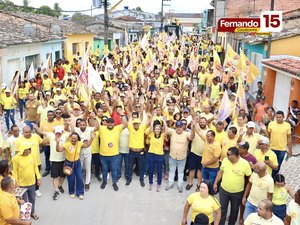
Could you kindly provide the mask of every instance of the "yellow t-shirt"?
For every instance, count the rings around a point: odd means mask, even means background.
[[[95,137],[92,142],[91,145],[91,150],[92,154],[96,154],[97,152],[99,155],[100,146],[99,135],[99,131],[96,131],[95,133]]]
[[[254,133],[253,135],[249,136],[245,133],[242,137],[242,141],[245,142],[246,140],[249,144],[249,148],[248,152],[251,154],[254,154],[259,141],[260,140],[262,136],[258,133]]]
[[[266,173],[266,175],[260,179],[257,173],[253,172],[249,180],[252,184],[251,188],[250,193],[247,200],[253,205],[257,207],[259,202],[262,200],[267,199],[268,196],[266,195],[269,193],[273,193],[274,191],[274,183],[273,179],[270,174]]]
[[[242,158],[239,158],[238,162],[234,164],[232,164],[230,160],[226,157],[222,162],[220,169],[221,170],[223,171],[223,175],[222,179],[221,186],[224,190],[230,193],[236,193],[241,192],[244,190],[245,180],[245,176],[250,176],[252,172],[249,162]]]
[[[202,163],[208,162],[209,161],[214,158],[219,158],[221,154],[221,147],[219,143],[215,140],[213,143],[209,143],[206,141],[204,148],[202,159]],[[205,166],[208,168],[217,168],[219,167],[219,163],[218,161],[210,165]]]
[[[220,204],[218,200],[214,197],[209,195],[208,198],[202,198],[199,192],[197,192],[190,195],[189,196],[187,200],[188,202],[191,206],[192,211],[191,212],[191,221],[193,221],[194,223],[195,218],[199,213],[203,213],[208,216],[209,220],[209,223],[212,223],[214,220],[214,211],[218,210],[220,208]]]
[[[105,156],[114,156],[119,154],[119,142],[120,134],[122,131],[122,125],[117,125],[111,130],[106,127],[108,126],[100,126],[99,132],[100,140],[100,149],[99,154]]]
[[[264,162],[266,156],[268,156],[270,161],[273,165],[278,165],[278,162],[276,154],[271,150],[269,149],[264,155],[261,150],[256,150],[254,153],[254,157],[256,158],[257,162]],[[272,168],[269,166],[267,166],[267,170],[269,174],[272,174]]]
[[[150,139],[150,144],[149,151],[147,152],[159,155],[163,155],[164,154],[163,147],[165,135],[163,134],[161,134],[160,138],[156,138],[154,135],[154,133],[150,133],[149,137]]]
[[[206,76],[205,72],[204,75],[201,71],[199,74],[198,72],[199,83],[198,81],[199,85],[205,85]]]
[[[28,93],[28,89],[24,87],[25,88],[18,88],[18,98],[23,100],[26,99]]]
[[[268,131],[270,134],[270,148],[274,150],[277,150],[286,151],[287,143],[287,135],[290,135],[291,133],[291,127],[289,123],[285,122],[281,123],[283,124],[279,124],[275,121],[273,121],[269,123],[268,127]]]
[[[195,135],[195,136],[192,142],[191,147],[191,152],[192,152],[197,155],[200,156],[202,156],[204,148],[205,142],[196,132]],[[201,131],[206,134],[206,132],[209,130],[207,129]]]
[[[144,148],[144,135],[146,128],[147,127],[143,124],[140,125],[138,130],[135,130],[132,123],[128,125],[129,135],[129,148],[135,148],[140,149]]]
[[[221,156],[220,158],[221,162],[226,156],[227,158],[227,153],[229,148],[233,147],[237,147],[237,145],[238,135],[236,135],[234,139],[230,139],[227,134],[222,140],[221,144],[222,148]]]
[[[4,191],[0,190],[0,200],[1,198],[0,205],[0,224],[3,225],[8,225],[10,224],[5,221],[8,219],[12,219],[10,218],[19,219],[20,217],[20,213],[19,208],[15,195]]]
[[[207,73],[206,76],[207,80],[206,78],[206,86],[210,87],[212,85],[212,81],[215,76],[214,73]]]
[[[217,140],[221,146],[222,142],[223,138],[227,136],[227,134],[224,130],[221,132],[217,132],[216,127],[212,125],[211,124],[210,129],[214,131],[216,135],[215,138],[216,142]]]
[[[66,142],[63,146],[64,150],[65,148],[66,155],[66,159],[71,162],[75,162],[75,161],[79,160],[81,148],[83,144],[83,142],[78,141],[75,147],[71,142]]]
[[[18,152],[20,148],[21,145],[27,142],[28,144],[29,142],[32,147],[31,148],[31,154],[34,158],[37,164],[37,165],[41,165],[40,150],[40,145],[43,141],[43,140],[39,135],[35,134],[31,134],[31,137],[28,139],[23,136],[23,135],[21,136],[16,140],[15,147],[16,152]]]
[[[287,191],[285,187],[277,187],[275,184],[274,186],[274,192],[272,196],[272,201],[274,205],[285,205],[287,201],[288,192]]]
[[[44,91],[48,91],[51,90],[52,82],[50,78],[46,78],[48,79],[44,79],[43,82],[43,89]]]
[[[27,156],[22,156],[19,152],[12,160],[13,172],[16,183],[20,186],[30,186],[35,184],[36,182],[36,176],[38,180],[39,179],[41,178],[39,171],[38,166],[34,157],[31,153]]]
[[[10,97],[3,96],[1,100],[1,104],[2,103],[4,109],[8,110],[10,109],[14,109],[17,103],[15,98],[11,95]]]

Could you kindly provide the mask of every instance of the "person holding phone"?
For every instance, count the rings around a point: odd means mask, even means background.
[[[269,138],[265,137],[261,137],[261,138],[258,143],[258,149],[255,151],[254,156],[257,160],[257,162],[262,162],[266,163],[267,167],[267,171],[270,175],[272,174],[272,170],[277,170],[278,168],[278,162],[276,154],[269,148],[270,142],[269,143]]]

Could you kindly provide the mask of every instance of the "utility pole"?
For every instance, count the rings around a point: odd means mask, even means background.
[[[170,0],[162,0],[161,11],[161,26],[160,31],[163,32],[163,28],[164,16],[163,17],[164,10],[164,6],[169,6],[170,5],[165,5],[164,2],[165,1],[172,1]]]
[[[217,4],[218,0],[214,0],[214,18],[215,32],[215,39],[214,43],[216,44],[218,40],[218,32],[217,25],[218,27],[217,20]]]
[[[270,58],[271,46],[272,39],[272,35],[271,33],[268,37],[268,43],[267,47],[266,58]],[[271,0],[271,4],[270,11],[274,11],[275,0]]]
[[[108,0],[104,0],[104,43],[107,47],[108,45],[108,30],[109,24],[108,9]]]

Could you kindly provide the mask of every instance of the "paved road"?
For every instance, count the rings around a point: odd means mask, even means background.
[[[164,190],[166,185],[165,180],[160,191],[158,194],[155,190],[150,192],[147,184],[145,188],[140,187],[137,177],[136,176],[129,187],[125,187],[125,180],[121,179],[118,183],[120,191],[116,192],[112,189],[110,180],[105,190],[100,190],[100,184],[93,176],[90,191],[85,193],[85,200],[80,200],[77,198],[71,199],[67,193],[67,181],[65,182],[64,187],[66,191],[57,201],[52,200],[53,191],[51,178],[48,176],[42,179],[41,193],[43,194],[41,198],[37,198],[36,211],[40,218],[38,221],[34,221],[33,224],[48,225],[176,225],[180,224],[182,217],[183,206],[188,195],[195,191],[194,187],[188,192],[184,190],[183,193],[178,193],[176,188],[169,191]],[[287,182],[296,189],[300,188],[300,156],[294,157],[284,162],[282,173],[286,176]],[[300,145],[294,147],[295,151],[300,152]],[[23,128],[23,125],[17,116],[18,125]],[[4,129],[3,117],[2,119],[2,126]],[[148,179],[146,178],[145,183],[148,184]],[[42,160],[44,163],[44,158],[42,153]]]

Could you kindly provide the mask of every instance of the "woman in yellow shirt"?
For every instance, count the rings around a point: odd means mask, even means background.
[[[221,214],[220,204],[218,200],[213,196],[212,191],[212,186],[210,182],[205,180],[200,183],[200,192],[196,192],[190,195],[187,200],[185,204],[182,223],[180,224],[184,225],[187,224],[187,219],[188,213],[190,208],[192,208],[191,215],[191,224],[193,224],[196,216],[200,213],[202,213],[208,216],[209,220],[209,224],[219,225]]]
[[[272,197],[273,209],[273,213],[283,221],[286,215],[286,209],[288,193],[293,199],[295,195],[295,193],[289,185],[288,186],[285,182],[285,177],[281,174],[277,174],[274,179],[275,183],[274,188],[274,192]]]
[[[95,137],[95,134],[92,134],[91,138],[89,141],[83,140],[83,142],[81,142],[80,137],[75,131],[74,133],[72,133],[70,137],[70,141],[67,142],[60,146],[60,138],[56,136],[56,151],[60,152],[65,151],[66,155],[65,166],[68,166],[72,168],[72,173],[68,177],[68,186],[69,194],[72,199],[75,198],[75,183],[76,185],[76,195],[79,199],[83,200],[84,198],[84,190],[82,170],[80,159],[80,156],[81,148],[86,148],[90,146],[92,142]]]
[[[19,85],[17,93],[19,106],[20,112],[20,118],[23,119],[23,114],[25,106],[27,96],[28,92],[28,90],[25,86],[25,84],[22,80],[19,84]]]
[[[163,147],[165,136],[161,124],[159,120],[154,120],[156,116],[156,112],[154,112],[154,115],[151,122],[150,129],[150,133],[148,137],[149,137],[150,143],[148,154],[149,185],[150,185],[149,190],[151,191],[153,187],[153,175],[156,167],[157,177],[157,193],[158,191],[159,193],[162,180],[162,166],[164,159],[164,154]]]

